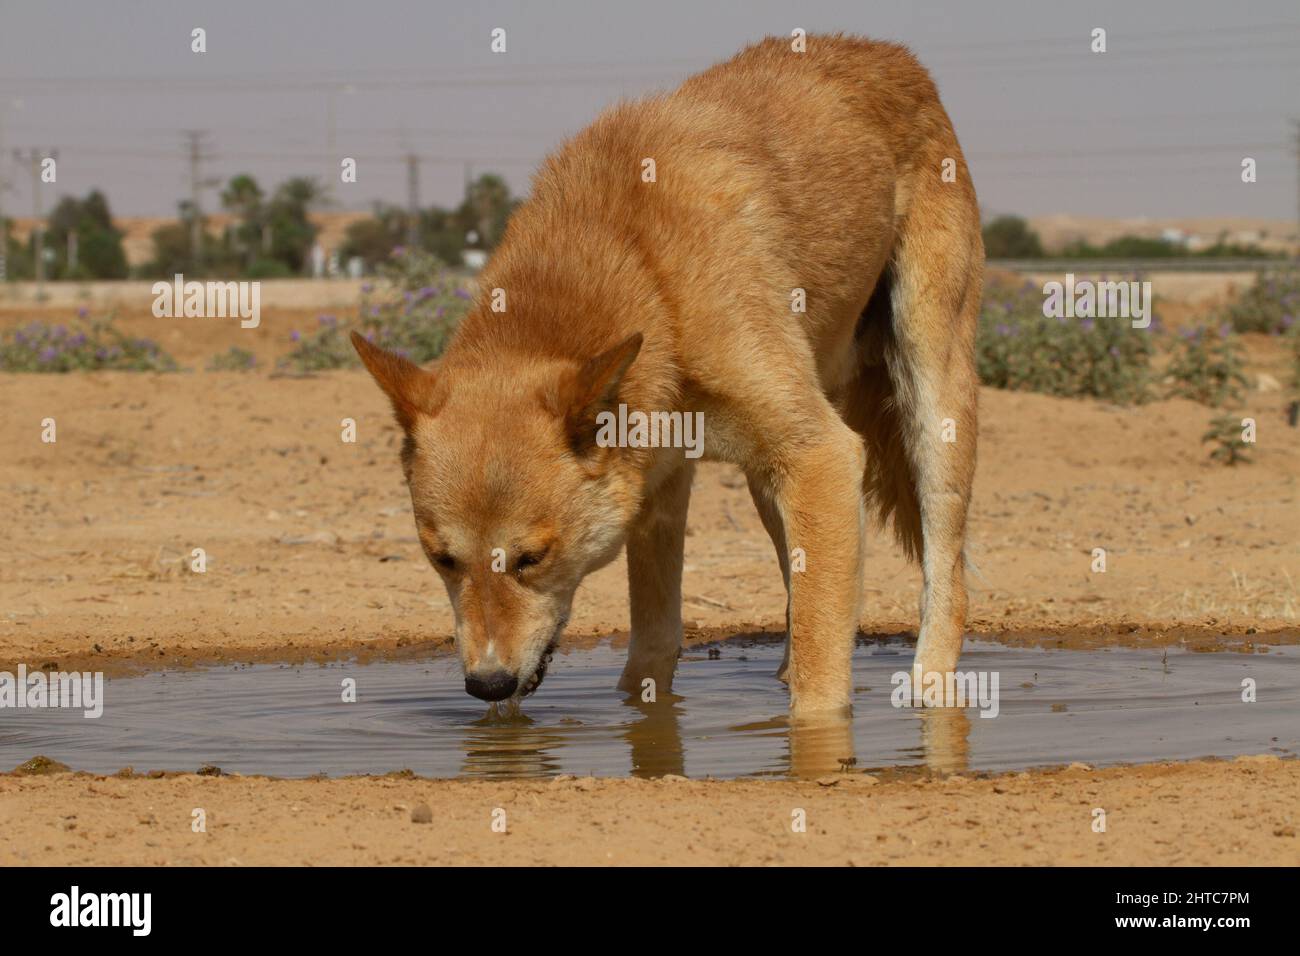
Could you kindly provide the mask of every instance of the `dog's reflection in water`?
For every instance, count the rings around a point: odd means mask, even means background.
[[[965,708],[949,706],[918,709],[923,755],[927,769],[944,773],[954,773],[967,770],[969,766],[969,736],[971,728],[970,719]]]
[[[565,748],[581,748],[583,744],[576,732],[582,725],[540,725],[517,708],[493,705],[485,716],[466,728],[463,743],[465,758],[462,767],[463,776],[528,778],[554,775],[564,771],[562,753]],[[647,778],[685,774],[684,750],[681,733],[681,698],[668,694],[655,703],[645,703],[634,697],[627,698],[624,705],[635,713],[617,732],[628,745],[631,777]]]
[[[836,773],[860,771],[867,768],[858,765],[851,717],[836,715],[813,721],[803,720],[792,723],[783,715],[772,720],[730,728],[739,733],[784,732],[787,740],[788,765],[786,771],[791,778],[802,779],[816,778]],[[968,768],[970,721],[964,709],[951,707],[918,710],[920,746],[914,751],[921,765],[931,771],[948,773],[964,770]],[[872,765],[870,755],[865,755],[867,767]]]
[[[462,776],[523,778],[551,776],[561,772],[560,750],[567,744],[564,727],[540,726],[517,708],[499,708],[494,704],[483,718],[466,728],[463,744],[465,758],[462,768]]]
[[[561,757],[564,747],[582,749],[584,742],[577,734],[580,724],[542,726],[516,708],[494,706],[487,715],[465,730],[463,776],[529,778],[549,776],[564,772]],[[785,772],[789,777],[806,779],[865,768],[857,766],[852,719],[848,716],[830,716],[817,720],[792,720],[786,715],[728,728],[736,746],[744,748],[756,737],[786,737],[786,767],[752,768],[751,772],[767,774]],[[685,748],[681,727],[686,699],[669,693],[651,704],[631,695],[623,702],[631,717],[616,732],[628,746],[630,776],[653,779],[667,775],[686,776]],[[915,754],[928,770],[945,773],[968,770],[970,720],[964,708],[938,707],[917,710],[920,745]],[[696,768],[698,776],[708,775],[707,768]],[[585,727],[588,738],[595,728]]]
[[[801,778],[819,777],[852,767],[856,763],[852,719],[847,716],[829,716],[816,720],[798,720],[789,725],[788,736],[789,772],[792,777]]]
[[[680,724],[683,698],[672,693],[661,696],[655,703],[645,702],[635,695],[629,696],[624,702],[625,706],[639,712],[639,718],[628,723],[622,733],[630,748],[632,777],[651,778],[673,775],[685,776],[685,756]]]

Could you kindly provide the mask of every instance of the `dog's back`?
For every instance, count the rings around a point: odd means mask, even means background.
[[[672,93],[614,106],[557,150],[535,176],[532,197],[514,214],[502,245],[480,278],[483,290],[505,289],[510,297],[508,322],[480,308],[457,339],[477,352],[486,346],[573,356],[590,355],[632,331],[644,331],[647,346],[628,378],[629,400],[660,408],[688,403],[709,412],[708,383],[751,376],[792,349],[813,364],[822,388],[865,439],[871,452],[866,487],[910,554],[920,556],[920,510],[903,447],[899,383],[883,371],[887,355],[898,353],[890,307],[891,259],[916,197],[918,176],[937,181],[945,160],[954,164],[954,181],[944,184],[958,199],[938,214],[960,235],[978,234],[978,211],[960,150],[929,73],[904,46],[837,36],[810,36],[804,53],[793,52],[789,39],[771,38],[692,78]],[[945,247],[956,277],[979,268],[977,241]],[[804,312],[791,308],[793,290],[802,290]]]
[[[614,300],[640,307],[631,324],[662,321],[682,329],[695,319],[714,325],[723,314],[739,323],[771,311],[755,304],[800,288],[808,292],[807,312],[794,321],[830,374],[891,253],[899,222],[908,214],[917,172],[936,173],[945,157],[963,161],[930,76],[906,48],[888,43],[834,36],[812,36],[804,53],[792,52],[789,40],[769,39],[690,79],[673,93],[614,106],[555,152],[535,176],[532,196],[513,216],[504,242],[481,277],[484,288],[517,288],[531,297],[545,284],[570,304],[561,323],[549,307],[532,310],[524,300],[511,303],[512,327],[521,336],[532,320],[545,324],[545,346],[589,354],[592,337],[616,336],[595,317]],[[953,187],[974,196],[963,167]],[[846,378],[843,368],[827,384]],[[653,181],[643,174],[653,162]]]

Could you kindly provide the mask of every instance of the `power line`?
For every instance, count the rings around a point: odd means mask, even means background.
[[[241,73],[238,77],[205,76],[192,73],[148,75],[9,77],[0,78],[0,87],[14,87],[29,95],[57,95],[84,92],[125,92],[177,94],[336,92],[341,88],[381,91],[447,88],[591,84],[600,81],[655,80],[676,77],[714,61],[695,58],[646,62],[559,63],[495,67],[469,66],[442,69],[418,68],[349,71],[333,78],[322,76],[319,69],[270,73]],[[973,44],[962,45],[957,54],[941,54],[925,59],[935,72],[947,69],[990,68],[1014,71],[1033,66],[1094,65],[1095,57],[1104,55],[1107,68],[1142,66],[1157,58],[1187,58],[1185,63],[1164,65],[1212,70],[1226,66],[1299,65],[1293,56],[1275,63],[1260,59],[1260,51],[1295,50],[1295,40],[1282,38],[1236,44],[1228,32],[1202,43],[1171,47],[1113,44],[1107,54],[1092,54],[1083,37],[1005,41],[1018,49],[1008,54],[976,51],[968,56]],[[1280,25],[1256,30],[1274,35],[1296,25]],[[1041,49],[1047,43],[1069,43],[1071,48],[1059,51]],[[1246,62],[1228,63],[1227,56],[1248,56]],[[1183,32],[1204,40],[1204,33]]]
[[[968,158],[995,159],[1018,159],[1164,155],[1193,155],[1215,151],[1252,150],[1256,152],[1290,150],[1292,143],[1260,143],[1244,137],[1233,142],[1160,144],[1108,147],[1090,150],[1067,148],[1056,150],[1018,150],[999,152],[987,152],[976,149],[965,151]],[[310,150],[281,150],[269,152],[221,151],[204,154],[207,160],[239,161],[244,160],[283,160],[287,161],[333,163],[338,157],[333,153]],[[478,155],[417,153],[420,162],[447,165],[490,165],[540,161],[545,152],[527,154],[512,154]],[[84,155],[158,160],[160,156],[152,150],[70,144],[63,147],[65,151]],[[373,163],[408,164],[410,151],[403,153],[356,153],[353,158]]]
[[[57,161],[57,150],[42,150],[36,146],[27,149],[26,160],[31,176],[34,223],[33,228],[34,252],[34,273],[37,286],[37,300],[43,299],[45,278],[45,250],[44,243],[46,228],[42,206],[42,168],[46,160]],[[22,150],[14,150],[14,159],[20,166],[24,163]]]
[[[1297,194],[1296,198],[1297,206],[1297,248],[1300,249],[1300,118],[1291,120],[1295,130],[1295,142],[1297,169]]]
[[[1071,149],[1047,151],[1019,151],[995,153],[984,153],[977,150],[966,153],[967,158],[992,159],[1041,159],[1088,157],[1133,156],[1193,155],[1219,150],[1238,150],[1247,149],[1257,152],[1274,151],[1289,148],[1290,144],[1261,144],[1244,141],[1225,144],[1177,144],[1109,148],[1098,150],[1075,150]]]
[[[407,169],[407,244],[413,248],[418,245],[419,231],[419,155],[409,152],[405,158]]]
[[[1039,46],[1051,44],[1076,45],[1081,42],[1079,35],[1061,35],[1052,37],[1026,38],[1021,37],[981,41],[958,41],[930,45],[939,48],[947,47],[955,49],[988,48],[1008,46],[1023,47],[1028,45]],[[1300,30],[1300,23],[1288,22],[1217,28],[1213,31],[1216,38],[1234,38],[1238,35],[1250,36],[1262,33],[1273,35],[1284,31]],[[1199,29],[1182,29],[1163,31],[1143,31],[1133,34],[1142,40],[1185,37],[1204,38],[1206,31]]]
[[[7,281],[8,277],[8,224],[3,212],[5,193],[10,188],[4,166],[4,104],[0,103],[0,282]]]

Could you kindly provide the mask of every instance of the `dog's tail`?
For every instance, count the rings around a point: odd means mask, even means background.
[[[919,562],[924,547],[916,476],[903,441],[903,411],[889,365],[899,360],[898,345],[893,328],[891,298],[893,283],[892,265],[884,270],[859,321],[855,335],[860,369],[846,403],[846,418],[851,426],[863,436],[867,454],[864,491],[869,507],[873,508],[882,527],[892,523],[895,537],[909,559]]]
[[[869,507],[873,507],[882,528],[892,523],[894,535],[908,558],[919,563],[923,555],[923,533],[916,472],[904,442],[907,408],[897,391],[906,385],[906,376],[901,373],[907,362],[896,336],[892,314],[893,266],[884,271],[860,319],[855,335],[860,370],[847,400],[846,415],[849,424],[863,436],[868,457],[863,490]],[[985,585],[989,585],[966,547],[961,552],[963,567]]]

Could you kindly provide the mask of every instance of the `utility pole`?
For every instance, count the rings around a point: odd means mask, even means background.
[[[45,152],[37,148],[33,147],[28,149],[26,157],[31,175],[34,223],[33,227],[34,249],[34,274],[37,285],[36,294],[38,301],[44,299],[45,263],[44,251],[45,225],[43,218],[42,187],[41,171],[44,158],[57,159],[57,150]],[[21,151],[14,150],[15,162],[21,165],[24,159]]]
[[[8,281],[8,229],[3,210],[5,191],[9,188],[3,165],[4,149],[3,136],[4,104],[0,102],[0,282]]]
[[[336,131],[336,88],[332,86],[327,89],[327,140],[326,145],[327,153],[332,157],[335,149]]]
[[[1295,132],[1295,140],[1297,169],[1296,222],[1296,243],[1294,251],[1295,256],[1300,259],[1300,119],[1291,119]]]
[[[417,247],[419,235],[419,179],[418,156],[414,153],[408,153],[406,157],[408,186],[407,219],[407,248]]]
[[[201,207],[201,190],[207,183],[201,178],[201,163],[209,157],[205,152],[207,132],[199,130],[186,130],[185,135],[188,142],[188,153],[190,176],[190,235],[192,258],[196,267],[201,267],[203,258],[202,242],[203,236],[203,219]]]
[[[351,83],[340,86],[330,86],[327,90],[327,150],[332,155],[335,149],[337,128],[336,116],[337,112],[337,95],[351,96],[357,91]]]
[[[3,212],[4,200],[4,195],[9,186],[3,166],[4,149],[3,136],[3,104],[0,104],[0,282],[8,281],[8,224]]]

